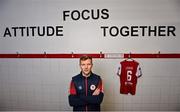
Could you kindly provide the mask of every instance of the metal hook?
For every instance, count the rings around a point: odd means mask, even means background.
[[[74,58],[74,54],[75,53],[71,52],[71,57]]]
[[[16,52],[17,56],[18,59],[20,56],[19,52]]]
[[[102,51],[100,51],[100,58],[102,58]]]
[[[44,58],[46,58],[47,57],[47,53],[45,51],[44,53]]]
[[[157,58],[159,58],[161,53],[162,52],[158,51]]]

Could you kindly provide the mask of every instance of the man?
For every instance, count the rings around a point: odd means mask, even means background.
[[[93,73],[92,72],[92,68],[93,64],[92,61],[92,57],[86,56],[82,56],[80,59],[79,63],[81,71],[80,74],[77,75],[73,77],[72,78],[70,86],[69,95],[69,102],[70,106],[73,106],[73,111],[100,111],[100,105],[103,99],[104,94],[103,91],[103,86],[102,82],[101,77]]]

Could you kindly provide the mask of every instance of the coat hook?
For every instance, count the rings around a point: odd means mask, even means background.
[[[74,54],[75,53],[71,52],[71,57],[74,58]]]
[[[47,53],[45,51],[44,53],[44,58],[46,58],[47,57]]]
[[[100,58],[102,58],[102,51],[100,51]]]
[[[162,52],[158,51],[157,58],[159,58],[161,53]]]
[[[19,52],[16,52],[17,56],[18,59],[20,56]]]

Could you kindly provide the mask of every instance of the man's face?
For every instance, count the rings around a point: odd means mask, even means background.
[[[80,62],[80,66],[81,70],[84,75],[89,75],[90,71],[91,73],[92,65],[93,65],[91,60],[89,59],[85,60],[81,60]]]

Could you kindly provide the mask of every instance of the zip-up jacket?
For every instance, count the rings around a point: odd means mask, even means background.
[[[70,106],[73,106],[73,111],[100,111],[100,105],[103,99],[104,94],[103,91],[103,87],[101,77],[93,73],[88,77],[84,77],[81,72],[80,74],[77,75],[73,77],[72,78],[70,86],[69,95],[69,102]],[[93,93],[98,87],[100,90],[100,94],[98,95],[93,95]]]

